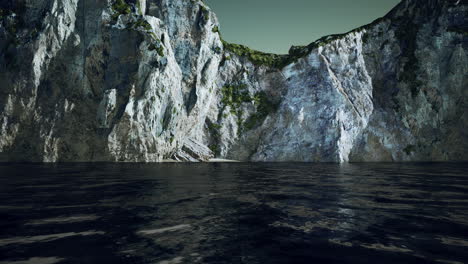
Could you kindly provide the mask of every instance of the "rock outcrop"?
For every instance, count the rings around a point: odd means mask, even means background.
[[[318,162],[379,161],[468,161],[468,49],[468,0],[404,0],[384,17],[370,24],[344,34],[327,36],[305,47],[292,47],[288,55],[266,54],[223,41],[216,16],[204,2],[196,0],[4,0],[0,5],[0,161],[101,161],[156,162],[170,159],[186,161],[208,160],[212,157],[245,161],[314,161]]]

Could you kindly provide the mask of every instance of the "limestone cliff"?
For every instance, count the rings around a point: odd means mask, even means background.
[[[266,54],[223,41],[216,16],[204,2],[194,0],[6,0],[0,2],[0,161],[141,161],[150,162],[171,159],[186,161],[206,160],[213,157],[250,161],[309,161],[332,162],[363,161],[445,161],[468,160],[468,89],[468,0],[404,0],[386,16],[372,23],[342,35],[327,36],[305,47],[292,47],[288,55]]]

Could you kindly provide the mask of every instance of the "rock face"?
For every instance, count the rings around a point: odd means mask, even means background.
[[[200,0],[7,0],[0,3],[0,161],[102,161],[155,162],[170,159],[186,161],[206,160],[213,157],[246,161],[311,161],[326,162],[371,161],[455,161],[468,159],[468,1],[428,0],[404,0],[385,17],[345,34],[328,36],[304,47],[292,47],[288,55],[266,54],[222,41],[216,15]]]

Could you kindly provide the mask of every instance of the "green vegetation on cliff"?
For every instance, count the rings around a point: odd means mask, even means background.
[[[218,26],[213,27],[212,32],[219,34],[222,44],[223,42],[224,49],[239,56],[248,58],[254,65],[263,66],[267,66],[273,68],[281,69],[290,64],[296,62],[300,59],[306,56],[315,49],[326,45],[343,38],[352,33],[363,32],[362,40],[365,44],[369,37],[368,33],[366,31],[386,18],[380,18],[367,25],[358,28],[342,34],[337,34],[325,36],[306,46],[292,46],[288,54],[282,55],[267,53],[251,49],[245,45],[229,43],[223,39]]]
[[[223,105],[222,113],[225,107],[229,106],[231,114],[235,115],[237,119],[238,131],[239,134],[245,129],[249,130],[261,125],[267,116],[277,110],[278,104],[272,101],[264,91],[257,92],[252,96],[248,91],[246,85],[228,85],[221,88],[222,98],[221,102]],[[246,119],[248,120],[243,120],[243,115],[242,104],[245,103],[252,103],[257,110]]]
[[[251,98],[247,89],[247,85],[228,85],[221,88],[222,97],[221,102],[223,105],[223,110],[229,105],[230,113],[237,117],[238,134],[240,134],[243,121],[242,119],[243,113],[241,106],[244,103],[251,102]]]
[[[164,55],[164,48],[161,43],[153,43],[149,45],[148,49],[151,51],[155,51],[157,52],[159,56],[163,57]]]
[[[261,125],[268,115],[276,111],[278,107],[279,104],[271,101],[265,92],[261,91],[256,93],[253,98],[254,102],[254,104],[256,107],[256,112],[249,117],[244,123],[244,127],[248,130],[255,128],[260,125]]]
[[[271,67],[281,68],[282,63],[284,55],[280,55],[265,53],[259,51],[253,50],[244,45],[228,43],[222,39],[221,40],[225,49],[239,56],[243,57],[247,57],[253,64],[258,65],[263,65]]]
[[[144,19],[142,15],[141,8],[139,1],[136,1],[136,11],[139,13],[133,21],[129,22],[127,28],[138,31],[145,35],[150,36],[152,43],[147,47],[151,51],[156,51],[160,57],[164,57],[164,47],[162,41],[156,36],[150,23]],[[132,10],[131,6],[124,0],[116,0],[112,6],[113,11],[115,12],[112,17],[115,22],[121,14],[122,15],[131,14]]]
[[[113,11],[116,12],[112,15],[112,19],[115,20],[121,15],[130,14],[131,12],[131,6],[124,0],[115,0],[114,4],[112,6]]]
[[[132,23],[132,28],[138,28],[140,27],[147,31],[153,30],[152,29],[152,28],[150,24],[145,20],[142,18],[138,19],[133,25]]]

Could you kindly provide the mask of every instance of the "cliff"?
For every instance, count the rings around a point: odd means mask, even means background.
[[[216,16],[204,2],[196,0],[8,0],[0,2],[0,161],[103,161],[154,162],[169,159],[188,161],[206,160],[212,157],[249,161],[316,161],[320,162],[377,161],[468,161],[468,73],[468,1],[430,0],[404,0],[387,15],[370,24],[341,35],[327,36],[305,47],[292,47],[288,55],[266,54],[223,41]]]

